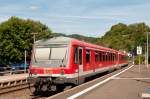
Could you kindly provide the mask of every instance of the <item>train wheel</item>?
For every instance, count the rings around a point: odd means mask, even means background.
[[[48,91],[48,85],[46,84],[42,84],[41,89],[42,92],[44,92]]]
[[[41,93],[42,83],[42,82],[41,78],[38,78],[35,83],[34,85],[33,94],[35,95],[39,95]]]

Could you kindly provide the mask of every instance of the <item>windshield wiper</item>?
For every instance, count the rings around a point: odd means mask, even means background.
[[[64,60],[66,57],[67,51],[66,49],[65,55],[62,60],[62,66],[64,66]]]

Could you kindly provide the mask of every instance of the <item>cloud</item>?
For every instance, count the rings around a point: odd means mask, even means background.
[[[79,19],[81,21],[90,20],[118,20],[119,16],[118,14],[118,16],[112,15],[102,15],[88,16],[81,16],[75,15],[65,16],[62,15],[58,16],[47,16],[53,18],[54,19],[55,17],[55,19],[59,18],[57,19],[62,18],[66,20],[67,18],[68,20]],[[84,19],[85,20],[83,20],[83,19]]]
[[[34,11],[40,9],[40,7],[36,6],[30,6],[29,9]]]
[[[5,21],[9,19],[9,17],[0,15],[0,23]]]

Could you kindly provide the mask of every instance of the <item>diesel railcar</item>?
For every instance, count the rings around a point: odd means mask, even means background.
[[[83,83],[85,79],[86,78],[101,72],[108,71],[128,64],[127,55],[127,53],[104,47],[92,44],[77,40],[77,39],[65,37],[56,37],[46,40],[42,40],[36,41],[33,47],[32,56],[32,60],[30,66],[30,80],[34,82],[34,86],[36,90],[36,92],[41,90],[43,91],[57,89],[62,89],[61,87],[65,84],[72,84],[77,85]]]

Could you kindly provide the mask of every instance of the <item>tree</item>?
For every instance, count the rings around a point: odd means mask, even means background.
[[[33,34],[31,33],[39,33],[36,36],[36,40],[44,38],[48,38],[52,37],[52,32],[47,26],[42,24],[41,22],[35,21],[28,19],[27,20],[21,19],[17,17],[11,17],[10,19],[0,24],[0,58],[0,62],[3,63],[10,63],[19,62],[23,60],[24,58],[24,51],[27,50],[28,54],[27,56],[30,57],[31,55],[31,51],[33,43]]]

